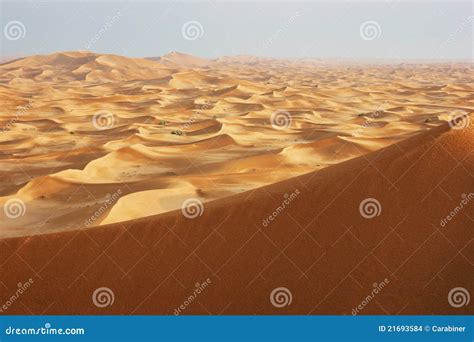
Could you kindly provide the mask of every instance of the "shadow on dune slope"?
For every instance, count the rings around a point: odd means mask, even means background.
[[[338,314],[473,314],[472,304],[458,308],[449,305],[448,294],[452,288],[461,287],[474,295],[474,235],[473,231],[474,169],[474,131],[472,126],[461,130],[450,130],[447,124],[378,151],[305,175],[205,204],[201,215],[191,219],[175,211],[156,216],[100,227],[59,233],[1,240],[0,268],[2,275],[0,302],[5,303],[30,277],[34,282],[3,312],[11,314]],[[104,308],[94,297],[94,290],[104,287],[108,288]]]

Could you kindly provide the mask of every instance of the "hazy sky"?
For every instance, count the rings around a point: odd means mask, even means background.
[[[351,1],[288,2],[264,1],[257,2],[185,1],[135,1],[131,2],[103,1],[72,2],[18,1],[1,0],[1,43],[0,50],[3,57],[48,53],[67,50],[89,50],[138,57],[159,56],[174,50],[205,57],[242,54],[278,57],[354,58],[427,59],[456,59],[473,60],[473,7],[471,2],[441,1],[408,2],[404,1],[357,2]]]

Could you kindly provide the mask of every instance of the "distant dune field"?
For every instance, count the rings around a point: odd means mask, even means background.
[[[1,236],[15,236],[66,230],[130,220],[178,209],[186,199],[193,198],[205,203],[327,167],[374,151],[412,136],[472,110],[472,67],[468,65],[348,65],[312,60],[290,61],[263,59],[247,56],[220,58],[212,61],[174,52],[160,58],[141,59],[81,52],[65,52],[16,60],[0,66],[1,97],[0,176],[7,181],[0,185],[0,205],[13,198],[23,201],[28,214],[13,220],[2,220]],[[105,206],[99,215],[94,214]]]

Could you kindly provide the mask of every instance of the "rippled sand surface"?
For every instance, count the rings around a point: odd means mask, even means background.
[[[262,59],[247,56],[225,57],[210,61],[173,52],[161,58],[139,59],[82,52],[66,52],[43,56],[34,56],[0,65],[0,177],[0,206],[17,201],[20,214],[14,219],[7,217],[5,211],[0,213],[0,236],[27,235],[125,221],[178,209],[190,198],[206,202],[284,180],[366,154],[434,127],[456,116],[471,112],[473,107],[473,69],[471,64],[394,64],[390,65],[331,63],[315,60],[293,61]]]

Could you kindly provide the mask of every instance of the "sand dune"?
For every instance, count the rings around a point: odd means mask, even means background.
[[[2,291],[0,301],[5,302],[18,284],[32,277],[34,283],[9,310],[10,314],[326,314],[351,314],[365,300],[364,309],[356,314],[473,314],[472,305],[454,309],[446,300],[449,290],[460,285],[473,293],[473,264],[472,201],[445,225],[439,223],[463,200],[474,201],[474,126],[459,130],[450,130],[446,123],[397,143],[301,176],[216,200],[205,201],[200,215],[188,219],[178,210],[154,216],[98,227],[32,236],[3,239],[0,257],[3,285],[9,291]],[[191,184],[179,183],[170,192],[160,189],[137,192],[121,197],[106,218],[129,219],[142,214],[141,205],[154,213],[153,205],[162,206],[162,211],[170,211],[182,195],[204,198]],[[114,298],[112,305],[101,308],[93,304],[93,292],[100,287],[108,287]],[[273,306],[270,299],[272,290],[285,287],[293,299],[289,305],[280,307]],[[372,218],[364,218],[359,208],[361,201],[374,197],[380,204]],[[375,287],[378,291],[373,300],[366,300]]]
[[[155,57],[147,58],[148,60],[157,61],[164,65],[177,68],[186,67],[202,67],[210,64],[212,61],[210,60],[182,53],[175,51],[173,51],[161,57]]]
[[[36,81],[46,82],[69,81],[89,81],[93,82],[116,81],[136,79],[147,79],[151,76],[156,77],[162,77],[171,73],[168,69],[158,63],[141,59],[136,59],[113,55],[98,55],[87,52],[62,52],[44,56],[37,56],[29,57],[10,62],[2,65],[2,79],[12,77],[15,83],[21,82],[25,79],[32,79]]]

